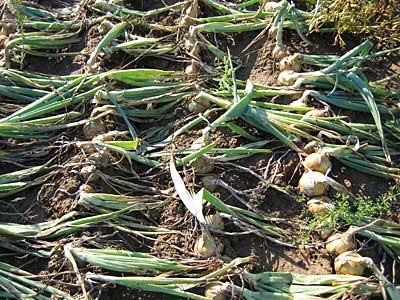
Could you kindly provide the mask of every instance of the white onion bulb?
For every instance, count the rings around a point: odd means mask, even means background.
[[[365,266],[373,263],[371,259],[366,257],[363,257],[357,253],[353,251],[346,251],[337,256],[334,261],[334,268],[336,273],[338,274],[349,275],[360,276],[364,273]]]
[[[323,153],[313,153],[308,155],[305,159],[303,164],[307,170],[316,171],[321,173],[326,174],[331,170],[332,164],[329,159],[327,154]]]
[[[325,177],[322,173],[314,171],[304,173],[300,179],[298,185],[301,193],[302,193],[309,197],[318,196],[325,194],[328,187],[328,183]]]
[[[301,71],[301,65],[298,54],[293,54],[295,55],[288,56],[281,59],[279,63],[280,71],[291,70],[297,72]]]
[[[334,208],[334,205],[330,203],[330,198],[326,196],[318,196],[311,199],[307,202],[307,207],[310,212],[315,215],[320,215],[324,216],[328,215],[330,211]]]
[[[340,254],[347,251],[353,250],[356,248],[356,244],[354,239],[354,235],[347,232],[343,233],[336,233],[328,237],[328,238],[326,242],[326,248],[329,252],[337,254]]]
[[[221,253],[223,250],[223,244],[218,240],[214,240],[216,245],[216,248],[213,247],[212,243],[204,233],[197,238],[194,248],[194,252],[199,255],[202,256],[207,257],[211,257],[216,255],[216,253]]]
[[[210,283],[205,286],[205,294],[204,292],[205,297],[211,300],[227,300],[225,285],[224,283],[217,281],[219,282],[214,282]]]

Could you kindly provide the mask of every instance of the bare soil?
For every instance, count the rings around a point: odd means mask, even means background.
[[[249,172],[237,168],[233,165],[240,165],[262,176],[272,160],[274,166],[265,173],[266,178],[274,177],[274,184],[288,188],[293,193],[297,193],[296,186],[303,169],[299,165],[300,159],[295,152],[287,150],[274,141],[272,153],[260,154],[227,164],[216,164],[215,175],[239,191],[259,188],[251,197],[243,200],[260,210],[272,216],[289,220],[294,224],[298,221],[302,222],[306,213],[303,205],[292,198],[272,188],[261,190],[259,181]],[[69,165],[53,176],[43,185],[26,191],[15,197],[1,201],[2,209],[0,215],[0,222],[34,223],[57,218],[73,210],[86,211],[78,205],[77,193],[80,187],[88,179],[79,174],[79,168],[74,166],[85,162],[85,157],[77,149],[70,149],[66,152],[60,153],[57,163]],[[224,245],[224,255],[232,258],[237,257],[254,256],[253,271],[291,271],[303,274],[331,274],[333,258],[322,248],[317,249],[311,248],[293,249],[275,244],[254,234],[230,236],[217,235]],[[200,234],[200,230],[196,222],[179,200],[173,200],[162,209],[151,212],[148,217],[157,224],[180,231],[180,234],[159,236],[155,241],[151,241],[125,234],[119,234],[88,229],[84,232],[85,238],[114,234],[113,239],[121,239],[130,250],[138,251],[142,250],[151,252],[161,257],[189,257],[193,254],[194,238]],[[261,31],[224,36],[221,42],[231,49],[232,53],[243,61],[243,67],[237,73],[239,79],[251,79],[253,83],[275,85],[278,74],[278,62],[272,59],[273,42],[264,36],[246,51],[241,52]],[[331,177],[343,184],[358,196],[374,198],[386,192],[391,181],[361,173],[334,161]],[[83,72],[83,57],[77,58],[51,59],[28,56],[24,60],[23,69],[33,72],[57,75],[63,75]],[[73,270],[64,258],[60,249],[50,260],[40,259],[28,260],[22,257],[9,258],[33,273],[47,275],[59,272],[67,272]],[[314,46],[309,48],[293,35],[286,33],[285,42],[294,51],[308,51],[312,53],[341,53],[346,50],[332,46],[332,38],[320,35],[311,36]],[[104,300],[121,299],[182,299],[176,297],[131,290],[110,285],[103,288],[98,299]],[[166,70],[184,69],[185,64],[158,59],[143,58],[129,67],[155,67]],[[244,141],[227,130],[220,130],[215,133],[221,147],[234,147],[242,145]],[[177,139],[174,146],[178,148],[185,148],[201,135],[200,131],[196,129]],[[189,167],[184,172],[187,185],[190,190],[198,190],[201,185],[200,178]],[[244,205],[235,199],[231,192],[219,187],[215,192],[224,202],[244,208]],[[163,6],[161,1],[142,1],[132,1],[132,8],[140,10],[148,10]],[[74,51],[85,48],[89,51],[100,39],[89,32],[83,32],[84,40]],[[128,58],[122,54],[103,65],[103,69],[115,69],[128,63]],[[63,289],[76,293],[80,288],[74,285],[76,277],[68,273],[55,279],[70,282],[71,286],[59,285]],[[364,254],[371,256],[379,266],[384,256],[374,244],[364,250]],[[168,176],[164,176],[155,184],[164,188],[173,186]],[[67,133],[66,140],[72,140],[82,137],[82,132],[72,130]],[[302,230],[287,226],[287,231],[295,241]],[[2,164],[0,173],[5,173],[15,170],[14,166]],[[108,187],[94,183],[97,192],[106,192]],[[226,231],[238,231],[236,225],[227,222]],[[274,138],[259,132],[252,133],[270,141]],[[79,239],[80,233],[73,237],[69,237],[60,244]],[[134,167],[139,174],[146,171],[140,167]],[[314,242],[322,242],[316,235],[311,237]],[[153,124],[138,124],[145,129]],[[187,114],[183,107],[177,114]],[[352,47],[352,39],[348,39],[348,48]],[[386,258],[386,263],[391,264],[390,258]],[[391,216],[394,220],[398,221],[398,216]],[[164,22],[174,19],[170,16]],[[164,1],[170,4],[177,1]]]

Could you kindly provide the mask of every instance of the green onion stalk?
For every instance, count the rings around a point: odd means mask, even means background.
[[[128,250],[106,249],[108,248],[100,249],[95,249],[79,248],[73,247],[69,244],[66,244],[67,250],[71,252],[75,259],[83,262],[90,263],[91,265],[100,267],[107,270],[125,273],[130,273],[138,275],[159,275],[165,272],[181,273],[193,269],[197,268],[196,264],[192,265],[182,263],[165,259],[161,259],[147,253],[127,251]]]
[[[70,300],[74,299],[72,296],[46,283],[40,282],[36,280],[28,279],[33,276],[33,274],[3,262],[0,262],[0,284],[1,288],[0,293],[0,298],[15,299],[24,299],[47,300],[55,299],[54,297]]]
[[[196,300],[207,300],[208,298],[189,291],[191,289],[206,284],[206,283],[218,280],[227,273],[229,274],[230,270],[244,263],[248,263],[251,258],[247,257],[245,258],[237,258],[227,263],[215,271],[201,277],[174,277],[156,276],[146,277],[140,276],[113,276],[97,274],[87,273],[85,278],[91,282],[101,282],[112,283],[143,291],[155,292],[183,297]]]
[[[366,56],[372,47],[372,43],[368,41],[365,41],[345,54],[328,66],[318,71],[300,73],[291,71],[285,71],[280,74],[279,79],[281,83],[298,87],[304,84],[313,84],[317,86],[321,80],[325,88],[333,89],[333,91],[340,90],[347,92],[351,92],[362,97],[374,120],[387,161],[390,162],[391,160],[381,120],[380,112],[372,92],[367,82],[365,82],[365,76],[362,72],[359,66],[362,60],[355,60],[356,55]]]
[[[379,294],[381,288],[374,281],[366,277],[349,275],[306,275],[287,272],[272,272],[254,273],[244,272],[244,276],[255,291],[251,291],[246,289],[243,291],[243,295],[247,300],[260,299],[265,299],[266,296],[269,299],[326,299],[327,294],[332,298],[340,297],[344,294],[360,295],[369,294]],[[234,288],[238,291],[240,289]]]

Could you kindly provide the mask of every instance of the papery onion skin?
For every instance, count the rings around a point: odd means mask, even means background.
[[[205,294],[204,292],[205,297],[211,300],[226,300],[228,299],[225,293],[224,286],[224,284],[223,283],[218,281],[219,282],[214,282],[210,283],[205,286]]]
[[[360,276],[364,273],[365,266],[363,262],[363,257],[357,253],[353,251],[347,251],[340,254],[340,255],[335,258],[334,265],[335,272],[338,274],[349,275]]]
[[[307,202],[307,207],[310,212],[315,215],[327,216],[334,208],[333,204],[330,203],[330,198],[326,196],[318,196],[311,199]]]
[[[327,174],[328,171],[332,168],[332,164],[331,162],[326,154],[318,153],[313,153],[308,155],[305,159],[303,164],[307,170],[315,171],[319,172],[323,174]]]
[[[322,173],[314,171],[304,173],[300,179],[298,185],[301,193],[305,194],[305,195],[310,197],[323,195],[325,194],[328,187],[328,184],[326,180],[324,175]]]
[[[209,257],[215,256],[218,253],[216,252],[221,253],[223,250],[223,245],[220,241],[216,240],[215,239],[216,248],[217,249],[213,248],[211,241],[208,239],[206,235],[200,235],[197,239],[194,248],[194,252],[200,256]]]
[[[346,233],[336,233],[328,237],[327,241],[326,242],[326,249],[330,252],[335,254],[338,255],[347,251],[353,250],[356,248],[356,244],[354,240],[354,236],[351,234],[344,232]]]

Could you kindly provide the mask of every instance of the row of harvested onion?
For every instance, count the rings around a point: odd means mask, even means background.
[[[305,158],[304,162],[305,172],[299,180],[299,188],[302,193],[311,198],[307,203],[308,210],[313,214],[328,217],[335,208],[330,199],[326,194],[328,186],[327,176],[330,171],[332,166],[327,153],[312,153]],[[332,233],[333,230],[326,227],[326,223],[322,222],[317,228],[322,239],[326,240],[326,249],[331,253],[337,256],[334,262],[334,269],[337,274],[360,275],[364,272],[365,266],[371,264],[371,259],[363,257],[356,252],[356,244],[354,236],[354,231],[350,229],[343,233]]]

